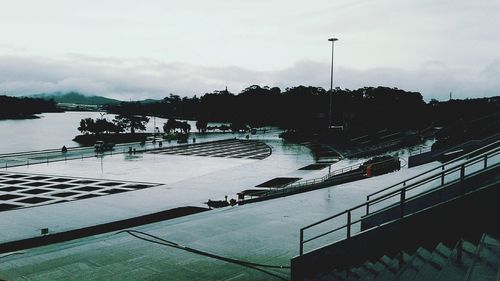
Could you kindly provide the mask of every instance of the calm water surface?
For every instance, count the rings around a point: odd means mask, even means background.
[[[0,120],[0,154],[5,153],[27,151],[49,149],[60,148],[64,145],[68,147],[75,147],[80,145],[71,140],[80,133],[77,129],[79,125],[80,120],[84,118],[96,118],[102,115],[98,112],[65,112],[63,113],[46,113],[37,115],[42,118],[36,119],[12,120]],[[161,132],[163,124],[167,119],[151,117],[147,125],[147,132],[153,132],[155,121]],[[196,131],[195,121],[187,121],[191,126],[191,132]],[[103,116],[110,121],[115,117],[111,114],[107,114]],[[217,125],[212,123],[208,125]]]

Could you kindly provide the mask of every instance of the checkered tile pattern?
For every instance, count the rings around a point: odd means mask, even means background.
[[[179,146],[167,148],[150,152],[153,153],[162,154],[195,156],[218,157],[234,158],[253,159],[261,160],[271,155],[271,148],[263,142],[250,140],[240,140],[234,139],[232,140],[227,140]]]
[[[20,173],[0,172],[0,211],[4,211],[12,209],[31,207],[42,205],[78,200],[95,197],[118,193],[138,190],[159,185],[152,183],[138,183],[112,180],[88,179],[43,175],[24,174]]]

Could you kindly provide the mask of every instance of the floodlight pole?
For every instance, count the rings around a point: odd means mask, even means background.
[[[330,90],[329,109],[329,115],[328,128],[330,128],[332,124],[332,100],[333,88],[333,84],[334,64],[334,42],[339,40],[337,39],[339,38],[329,38],[328,41],[332,42],[332,47],[331,66],[331,77]]]

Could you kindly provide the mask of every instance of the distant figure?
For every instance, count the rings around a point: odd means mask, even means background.
[[[226,194],[225,196],[225,200],[227,203],[228,199],[227,201],[228,196]]]
[[[193,137],[193,143],[196,143],[196,138]]]
[[[162,141],[159,141],[158,145],[160,146],[158,147],[162,147]]]
[[[61,148],[62,153],[66,153],[67,151],[66,145],[65,147],[63,144],[62,150]]]
[[[132,147],[129,147],[128,153],[131,154],[132,154]]]

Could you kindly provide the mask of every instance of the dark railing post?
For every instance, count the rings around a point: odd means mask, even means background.
[[[347,238],[350,238],[351,236],[351,211],[350,209],[347,213]]]
[[[488,155],[485,155],[484,158],[484,169],[488,168],[487,167],[487,161]]]
[[[445,179],[445,172],[442,172],[441,175],[441,185],[444,185]]]
[[[366,215],[370,214],[369,213],[369,207],[370,195],[367,195],[366,200],[367,201],[366,206]]]
[[[398,269],[402,269],[404,265],[404,259],[403,254],[404,256],[403,252],[399,252],[397,257],[398,261]]]
[[[301,257],[303,254],[303,234],[304,230],[302,229],[300,229],[300,239],[299,254]]]
[[[460,239],[457,246],[457,254],[456,261],[459,263],[463,262],[462,261],[462,255],[463,241],[464,240]]]
[[[460,180],[463,181],[465,174],[465,166],[463,163],[460,167]]]
[[[404,208],[405,198],[406,200],[405,195],[405,189],[403,189],[401,190],[400,201],[400,218],[403,218],[404,216]]]

